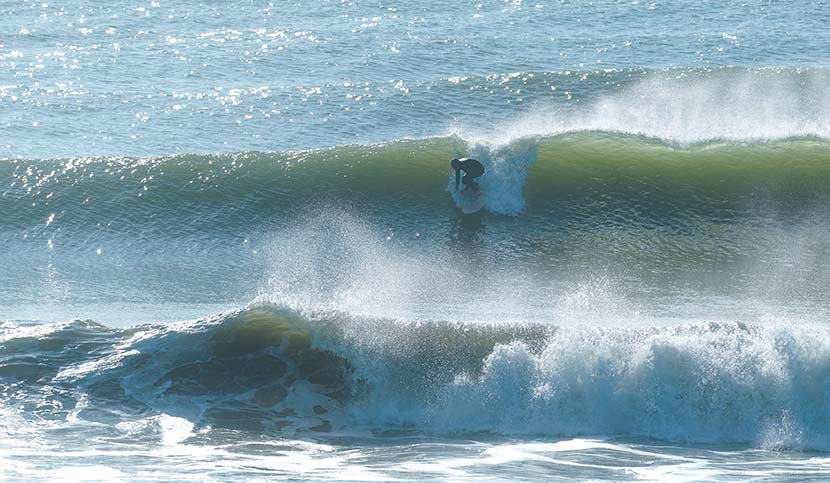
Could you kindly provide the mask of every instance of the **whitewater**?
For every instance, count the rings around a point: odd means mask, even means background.
[[[824,7],[756,2],[482,2],[456,5],[430,1],[413,4],[312,1],[287,4],[235,0],[219,5],[128,0],[102,5],[92,2],[22,2],[0,6],[0,104],[0,481],[138,481],[820,481],[830,477],[830,59]],[[462,216],[449,160],[465,155],[483,163],[484,210]]]

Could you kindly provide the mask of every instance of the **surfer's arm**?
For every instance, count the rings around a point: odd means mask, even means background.
[[[458,191],[460,183],[460,169],[456,169],[455,172],[455,190]]]

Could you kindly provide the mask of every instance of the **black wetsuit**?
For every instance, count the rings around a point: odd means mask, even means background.
[[[475,181],[475,178],[482,176],[485,171],[483,165],[475,159],[464,158],[459,160],[460,162],[460,170],[456,170],[456,191],[459,186],[459,171],[464,171],[465,174],[461,180],[466,187],[471,187],[477,190],[480,189]]]

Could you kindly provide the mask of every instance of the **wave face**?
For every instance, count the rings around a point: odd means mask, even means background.
[[[455,137],[285,153],[249,153],[144,159],[104,158],[0,162],[2,226],[0,263],[17,268],[0,275],[9,291],[0,296],[9,307],[30,300],[57,300],[65,306],[102,302],[140,304],[244,304],[256,297],[307,309],[338,309],[385,317],[423,317],[434,319],[551,318],[551,300],[565,300],[595,288],[630,309],[660,297],[674,308],[678,297],[709,297],[711,302],[686,304],[701,308],[730,305],[736,310],[798,310],[819,316],[828,285],[830,158],[825,140],[795,139],[757,143],[710,142],[684,147],[640,137],[600,131],[518,139],[505,145],[472,144]],[[485,215],[478,217],[460,217],[447,160],[463,154],[477,157],[484,165]],[[511,300],[510,310],[493,305],[493,297]],[[59,311],[73,318],[82,313]]]
[[[304,316],[268,304],[195,322],[114,330],[88,321],[48,326],[6,326],[3,333],[0,369],[5,381],[16,381],[17,397],[4,391],[4,408],[27,407],[44,393],[50,398],[23,414],[36,420],[56,420],[72,415],[79,425],[105,422],[120,432],[140,431],[132,421],[161,414],[190,421],[189,436],[204,430],[295,436],[367,429],[406,428],[440,434],[487,432],[508,435],[629,435],[683,442],[745,443],[771,448],[827,449],[830,349],[826,327],[700,323],[661,328],[574,328],[523,323],[490,325],[437,322],[406,323],[375,319],[358,319],[335,313]],[[152,437],[159,425],[147,424],[145,437]]]
[[[560,208],[567,202],[590,218],[603,218],[603,207],[595,205],[599,200],[628,205],[654,204],[654,208],[683,212],[700,207],[701,212],[721,204],[734,210],[756,199],[782,207],[824,202],[828,168],[827,144],[821,139],[800,138],[759,143],[707,142],[686,147],[647,138],[599,131],[534,137],[522,137],[506,144],[478,144],[455,137],[400,141],[388,144],[281,153],[244,153],[204,156],[187,155],[159,158],[92,158],[59,160],[7,161],[0,164],[0,174],[5,182],[1,200],[9,215],[2,219],[5,228],[26,230],[35,219],[51,226],[62,222],[66,229],[86,230],[104,220],[113,231],[128,231],[130,226],[185,222],[196,216],[203,218],[184,227],[189,233],[221,228],[229,230],[269,222],[275,205],[283,212],[314,202],[324,202],[373,205],[378,209],[396,203],[412,211],[429,209],[439,213],[449,207],[447,191],[455,196],[448,159],[465,154],[480,160],[488,172],[481,178],[488,211],[495,214],[513,215]]]

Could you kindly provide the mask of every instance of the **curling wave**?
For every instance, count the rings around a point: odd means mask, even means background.
[[[436,433],[482,432],[565,436],[586,435],[631,435],[686,442],[746,443],[764,447],[827,449],[830,358],[827,329],[820,326],[699,322],[661,328],[597,328],[520,324],[483,325],[434,321],[411,322],[376,319],[360,319],[337,313],[298,314],[276,306],[262,305],[193,322],[116,331],[90,322],[31,327],[6,325],[3,332],[0,365],[4,404],[13,407],[51,393],[52,403],[39,405],[29,417],[53,419],[70,413],[87,422],[106,420],[117,425],[118,420],[164,413],[190,421],[196,427],[286,435],[365,429],[406,429]]]
[[[481,180],[485,192],[487,209],[494,214],[520,215],[526,211],[575,206],[600,217],[604,202],[622,201],[632,205],[660,202],[681,208],[710,200],[717,204],[744,204],[754,196],[782,204],[797,204],[814,200],[825,202],[830,181],[830,150],[826,141],[818,138],[798,138],[748,144],[714,141],[684,147],[651,138],[598,131],[555,135],[523,137],[500,145],[481,144],[455,137],[399,141],[381,145],[347,146],[321,150],[275,153],[242,153],[204,156],[186,155],[158,158],[103,158],[0,162],[0,207],[7,215],[0,221],[11,228],[36,231],[48,225],[79,231],[104,222],[113,231],[129,231],[133,225],[156,226],[166,223],[184,224],[186,231],[200,234],[219,225],[230,229],[273,222],[275,217],[311,203],[323,201],[404,209],[408,212],[441,212],[451,209],[449,158],[465,155],[479,158],[488,170]]]

